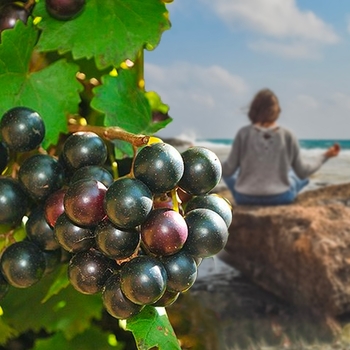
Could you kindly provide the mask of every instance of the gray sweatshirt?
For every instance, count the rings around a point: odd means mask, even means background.
[[[299,144],[296,138],[290,131],[279,126],[268,128],[259,127],[254,125],[250,125],[244,127],[239,130],[235,138],[229,155],[222,165],[222,173],[223,177],[231,177],[239,168],[239,174],[235,186],[235,190],[240,193],[250,195],[273,195],[282,193],[286,191],[290,188],[288,177],[289,170],[293,169],[297,176],[303,180],[318,170],[327,159],[324,154],[320,154],[312,163],[306,163],[301,157]]]

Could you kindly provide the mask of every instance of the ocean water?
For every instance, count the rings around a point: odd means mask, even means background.
[[[303,190],[309,190],[332,184],[337,184],[350,182],[350,140],[340,140],[332,139],[322,140],[312,139],[314,140],[301,139],[299,142],[302,156],[307,162],[311,162],[318,155],[324,152],[332,145],[336,142],[340,145],[341,150],[338,156],[330,159],[315,173],[310,178],[310,184]],[[199,139],[193,142],[194,144],[209,148],[216,153],[220,160],[224,161],[228,155],[233,141],[232,139]]]

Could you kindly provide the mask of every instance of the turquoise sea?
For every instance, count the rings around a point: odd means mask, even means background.
[[[341,151],[338,157],[332,158],[325,163],[316,173],[311,176],[310,180],[310,184],[306,189],[312,189],[331,184],[345,183],[350,182],[350,140],[339,139],[341,140],[333,139],[301,139],[299,141],[303,158],[308,162],[312,162],[316,155],[324,152],[325,150],[336,142],[341,146]],[[194,143],[208,148],[215,152],[221,161],[225,160],[230,150],[233,140],[231,139],[197,139]]]
[[[302,149],[326,149],[332,145],[336,142],[340,144],[341,148],[344,150],[350,150],[350,140],[346,140],[326,139],[301,139],[303,140],[299,140],[300,145]],[[231,139],[203,139],[197,141],[202,142],[206,142],[215,144],[230,145],[232,144],[233,140]]]

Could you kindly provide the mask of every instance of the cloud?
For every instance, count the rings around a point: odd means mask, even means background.
[[[267,40],[259,41],[250,45],[250,47],[256,50],[268,51],[286,57],[293,57],[314,58],[319,56],[318,52],[319,46],[338,43],[339,39],[332,26],[326,23],[311,11],[303,11],[298,8],[295,0],[216,0],[200,0],[214,10],[219,17],[228,25],[234,29],[238,28],[248,30]],[[286,40],[286,42],[281,42],[281,40]]]
[[[299,95],[297,96],[296,97],[296,102],[299,107],[299,108],[304,109],[304,108],[310,110],[310,109],[313,110],[318,108],[319,107],[319,103],[314,97],[307,95]]]
[[[213,107],[217,102],[212,93],[214,91],[218,94],[229,96],[244,93],[247,89],[247,84],[240,76],[233,75],[223,68],[217,65],[213,65],[209,67],[205,67],[188,63],[177,63],[167,67],[162,67],[146,63],[145,68],[147,75],[152,82],[152,85],[164,90],[165,95],[170,97],[174,93],[185,96],[187,100],[192,100],[195,102],[202,101],[200,102]],[[167,89],[168,82],[171,82],[171,88]]]
[[[153,90],[160,94],[162,100],[170,106],[170,114],[175,120],[165,129],[166,133],[174,135],[184,134],[185,130],[188,134],[191,130],[201,130],[205,133],[217,136],[221,134],[223,129],[227,128],[227,122],[232,123],[232,116],[235,114],[242,114],[242,111],[237,108],[237,105],[241,107],[246,104],[247,96],[249,88],[247,83],[239,76],[231,73],[218,65],[207,66],[209,67],[181,62],[183,63],[175,63],[169,66],[162,66],[145,63],[145,78],[147,91]]]
[[[293,40],[286,42],[266,40],[267,39],[264,39],[249,43],[248,45],[252,50],[262,52],[272,53],[279,56],[287,58],[310,59],[317,59],[321,57],[318,46],[304,41],[297,40]]]
[[[285,125],[296,133],[299,138],[340,139],[349,139],[348,129],[343,125],[347,125],[348,116],[350,112],[350,95],[340,91],[331,92],[322,88],[318,88],[316,84],[310,93],[301,94],[290,92],[288,98],[282,106],[281,124]]]

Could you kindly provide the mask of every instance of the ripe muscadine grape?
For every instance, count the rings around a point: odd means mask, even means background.
[[[205,208],[210,209],[218,213],[224,220],[228,228],[230,226],[232,219],[232,206],[227,199],[217,194],[212,193],[212,194],[203,195],[197,196],[193,196],[185,205],[185,214],[194,209],[201,208]]]
[[[111,260],[107,258],[97,251],[89,250],[91,251],[82,252],[75,254],[71,259],[68,266],[68,277],[73,287],[82,294],[95,294],[102,291],[103,287],[107,280],[113,273],[112,264]]]
[[[185,218],[188,228],[188,237],[183,248],[183,250],[196,258],[204,258],[212,256],[216,254],[223,249],[227,242],[228,238],[228,228],[223,218],[217,213],[209,209],[199,208],[189,211]]]
[[[166,290],[162,296],[159,300],[152,304],[152,306],[157,307],[167,307],[173,304],[178,298],[180,294],[180,292],[176,292],[170,291],[167,289]]]
[[[81,180],[70,185],[66,192],[63,200],[65,213],[74,223],[80,226],[92,226],[96,225],[105,217],[104,200],[107,189],[101,182],[94,180]]]
[[[144,305],[139,305],[134,303],[125,297],[121,289],[120,277],[118,273],[116,273],[108,278],[105,285],[103,290],[102,295],[103,304],[109,314],[115,318],[120,319],[126,319],[139,313],[144,307]]]
[[[45,200],[49,195],[62,187],[64,179],[64,170],[60,163],[55,158],[45,154],[36,154],[31,156],[24,161],[21,166],[18,173],[18,179],[32,198],[39,201]]]
[[[21,221],[27,210],[28,203],[27,196],[19,182],[15,179],[8,177],[0,177],[0,224],[12,224],[16,225]]]
[[[28,18],[30,14],[30,12],[20,3],[16,2],[13,2],[5,4],[0,8],[0,34],[2,33],[1,32],[7,29],[11,29],[15,26],[17,21],[20,20],[24,23],[27,23]]]
[[[175,188],[178,182],[182,177],[184,169],[184,164],[181,155],[175,147],[165,143],[154,143],[143,148],[139,151],[135,158],[133,170],[135,177],[145,183],[153,193],[162,193],[167,192]]]
[[[64,212],[58,218],[55,225],[54,229],[54,233],[56,238],[58,242],[64,250],[71,253],[75,253],[88,250],[95,245],[95,236],[94,231],[92,227],[81,227],[72,222]]]
[[[109,187],[106,193],[104,206],[108,217],[112,223],[121,228],[132,228],[142,224],[152,209],[153,201],[152,193],[146,185],[140,180],[132,178],[119,178]]]
[[[222,173],[222,167],[219,159],[214,152],[204,147],[196,146],[192,146],[182,153],[182,157],[184,162],[184,173],[178,184],[181,189],[190,194],[195,195],[202,195],[211,191],[220,181]]]
[[[161,298],[166,289],[166,280],[167,282],[166,270],[160,261],[150,256],[145,255],[136,257],[129,261],[123,264],[120,270],[121,289],[124,295],[135,304],[142,305],[152,304]]]
[[[72,134],[68,137],[64,143],[62,153],[64,161],[66,162],[68,166],[74,169],[78,169],[85,166],[94,165],[103,165],[107,158],[107,148],[103,140],[96,134],[92,132],[77,132]]]
[[[92,165],[90,166],[85,166],[76,170],[72,176],[70,180],[71,184],[80,180],[96,180],[102,183],[107,187],[108,187],[113,183],[114,179],[111,173],[106,169],[100,166],[96,166]]]
[[[42,207],[36,207],[30,214],[27,221],[25,225],[26,232],[29,239],[43,250],[55,250],[60,248],[60,246],[56,239],[55,234],[53,229],[46,220],[44,211]]]
[[[166,270],[167,274],[167,290],[174,292],[184,292],[190,289],[196,280],[197,276],[197,266],[195,261],[193,257],[189,254],[185,252],[181,251],[173,255],[160,258]]]
[[[6,248],[2,255],[0,263],[2,273],[9,284],[17,288],[27,288],[38,282],[43,276],[46,266],[44,255],[40,248],[33,243],[28,241],[21,241],[12,244]]]
[[[44,213],[45,219],[50,226],[54,227],[58,218],[64,211],[64,197],[67,191],[67,189],[66,188],[62,188],[58,190],[49,195],[49,197],[45,200],[44,207]]]
[[[149,215],[145,221],[141,226],[141,238],[146,248],[152,253],[159,256],[175,254],[177,252],[181,249],[186,241],[188,234],[188,230],[186,222],[182,216],[182,215],[175,211],[170,209],[154,209]]]
[[[85,4],[85,0],[45,0],[46,8],[47,12],[54,18],[58,20],[62,20],[64,21],[72,19],[80,14],[83,9]]]
[[[121,229],[112,224],[110,221],[106,219],[99,223],[95,230],[96,240],[96,245],[97,249],[101,251],[104,255],[111,259],[122,260],[130,257],[136,251],[139,246],[140,242],[140,233],[135,229]]]
[[[3,141],[7,144],[10,149],[19,152],[24,152],[36,149],[42,142],[45,136],[45,127],[44,122],[39,114],[35,111],[26,107],[14,107],[6,112],[2,117],[0,124],[0,129]]]

